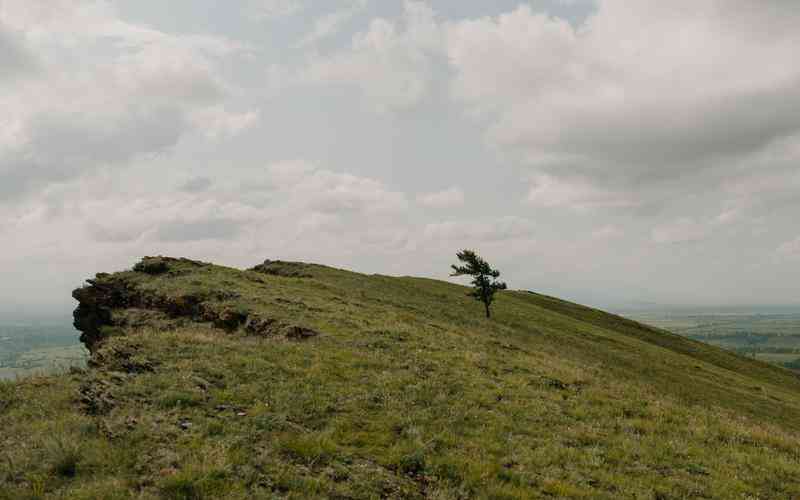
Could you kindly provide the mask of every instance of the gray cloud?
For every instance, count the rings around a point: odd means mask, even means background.
[[[366,31],[354,34],[349,47],[314,58],[288,80],[309,85],[341,85],[359,89],[373,108],[381,112],[401,110],[413,107],[429,93],[433,78],[433,65],[436,57],[441,51],[441,34],[432,9],[424,2],[406,0],[404,4],[404,14],[401,22],[380,18],[373,20]]]
[[[213,185],[213,181],[207,177],[194,177],[182,185],[181,190],[182,191],[190,193],[199,193],[207,191]]]
[[[22,74],[28,73],[36,68],[37,63],[34,57],[19,41],[15,35],[11,32],[0,21],[0,82],[11,79]]]
[[[118,167],[134,159],[138,155],[162,152],[176,143],[184,129],[185,123],[180,112],[175,109],[157,109],[136,112],[119,116],[104,116],[93,120],[81,115],[63,116],[37,116],[28,123],[29,136],[24,146],[0,156],[0,168],[4,181],[0,187],[0,195],[8,201],[54,182],[61,182],[102,167]]]
[[[449,208],[461,206],[465,203],[465,195],[463,191],[460,187],[455,186],[444,190],[436,192],[422,194],[417,196],[417,201],[420,205],[431,208]]]
[[[87,228],[88,232],[92,240],[99,243],[109,243],[116,244],[133,242],[141,237],[144,230],[143,228],[131,227],[105,226],[94,223],[88,223]]]
[[[250,7],[249,11],[253,13],[257,19],[261,20],[272,21],[292,16],[300,12],[306,7],[302,0],[249,0]]]
[[[208,219],[210,220],[192,221],[173,221],[162,224],[157,230],[155,236],[157,240],[165,242],[183,242],[213,240],[229,240],[234,238],[241,232],[241,223],[237,221],[226,219]]]
[[[793,62],[800,47],[800,33],[788,28],[800,22],[800,10],[788,3],[739,0],[734,4],[711,0],[665,4],[647,0],[634,5],[616,0],[603,0],[582,28],[536,13],[526,6],[494,19],[468,20],[447,25],[447,52],[457,73],[453,88],[457,96],[487,118],[491,142],[515,151],[538,170],[559,178],[559,187],[576,177],[600,190],[627,189],[626,197],[646,195],[660,183],[690,176],[702,181],[698,174],[709,169],[720,174],[706,179],[718,184],[720,175],[739,175],[742,171],[740,157],[755,154],[800,131],[800,68]],[[595,191],[579,185],[571,191],[581,189],[591,196]]]
[[[217,9],[212,20],[192,2],[110,2],[83,0],[4,0],[0,38],[0,202],[0,273],[12,277],[0,286],[0,302],[69,301],[69,290],[93,272],[127,267],[142,254],[163,253],[246,267],[266,257],[308,260],[374,272],[446,277],[456,249],[473,246],[501,269],[512,286],[572,296],[675,302],[778,302],[798,295],[796,214],[800,206],[800,134],[799,3],[775,0],[642,0],[554,1],[518,6],[518,2],[367,2],[346,0],[337,5],[301,1],[247,0],[242,8]]]
[[[584,108],[576,113],[569,112],[555,116],[548,110],[543,114],[538,104],[514,108],[494,130],[497,140],[505,144],[545,151],[556,158],[563,157],[556,168],[562,170],[574,161],[605,163],[608,169],[626,169],[625,175],[639,178],[643,175],[662,177],[666,175],[665,169],[679,172],[712,166],[714,161],[727,161],[736,156],[760,150],[775,141],[800,131],[800,76],[783,87],[764,91],[689,99],[673,107],[669,95],[649,96],[637,102],[620,101],[599,109]],[[545,116],[559,120],[560,134],[551,138],[548,131],[535,130],[536,122],[529,120],[529,116]],[[582,170],[591,172],[591,166]]]
[[[16,23],[11,31],[0,28],[0,54],[7,58],[9,42],[14,47],[21,46],[23,37],[28,40],[26,50],[43,61],[37,71],[14,83],[14,88],[0,89],[0,105],[4,110],[4,123],[0,124],[0,171],[4,181],[0,186],[0,200],[7,201],[30,195],[53,184],[67,181],[101,170],[120,169],[143,157],[162,154],[175,146],[181,138],[195,130],[213,137],[234,135],[255,123],[257,112],[231,113],[224,108],[229,90],[217,67],[219,57],[234,54],[244,49],[227,40],[200,36],[174,36],[121,21],[110,7],[80,2],[73,6],[60,2],[49,7],[37,1],[23,3],[12,1],[4,12],[7,23]],[[95,60],[102,42],[105,56]]]
[[[501,242],[519,239],[531,238],[535,233],[535,224],[529,220],[514,216],[507,216],[494,219],[482,219],[467,221],[450,221],[428,224],[425,228],[423,233],[426,238],[456,242],[472,246],[482,243],[488,243]]]

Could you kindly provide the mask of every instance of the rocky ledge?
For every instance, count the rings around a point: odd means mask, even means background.
[[[213,290],[195,291],[189,290],[175,294],[141,286],[143,274],[166,279],[179,276],[210,265],[202,262],[164,257],[146,257],[133,267],[133,271],[113,274],[101,273],[88,280],[86,285],[73,291],[72,295],[79,304],[74,311],[74,326],[82,332],[80,340],[93,354],[104,338],[132,328],[150,327],[163,328],[182,326],[189,322],[207,324],[228,332],[241,331],[249,335],[266,336],[278,336],[293,340],[304,340],[319,334],[312,329],[293,324],[250,311],[245,307],[236,305],[237,292],[223,287]]]

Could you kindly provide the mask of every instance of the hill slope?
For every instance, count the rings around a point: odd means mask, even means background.
[[[501,293],[489,321],[462,286],[427,279],[368,276],[310,264],[268,262],[249,272],[178,259],[146,258],[131,271],[99,276],[74,294],[81,304],[75,315],[83,340],[93,352],[90,370],[0,385],[0,498],[593,498],[800,498],[800,380],[789,372],[592,309],[528,292]]]

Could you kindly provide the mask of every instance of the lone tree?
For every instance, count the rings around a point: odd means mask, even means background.
[[[496,290],[505,290],[507,287],[506,283],[497,281],[500,275],[499,271],[492,269],[490,265],[473,251],[465,249],[457,253],[457,257],[465,265],[452,265],[453,272],[450,276],[459,276],[468,275],[473,277],[472,283],[474,290],[468,294],[477,300],[483,302],[487,319],[491,317],[490,310]]]

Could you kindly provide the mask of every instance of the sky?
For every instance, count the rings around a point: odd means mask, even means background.
[[[534,290],[604,307],[646,303],[674,305],[800,304],[800,2],[793,0],[556,0],[545,1],[415,0],[169,0],[0,0],[0,311],[71,311],[70,291],[95,273],[129,268],[143,255],[183,256],[246,269],[268,258],[309,261],[371,273],[446,278],[459,248],[473,248],[500,270],[511,288]]]

